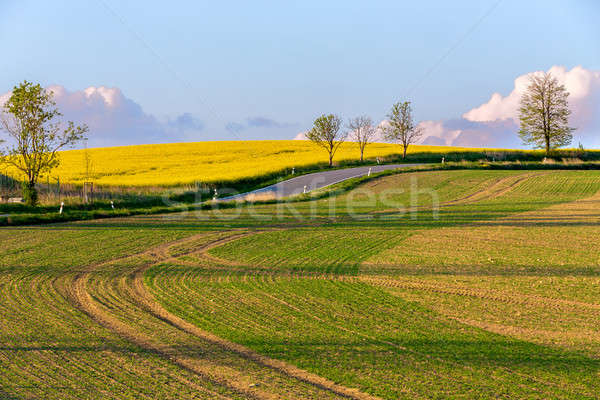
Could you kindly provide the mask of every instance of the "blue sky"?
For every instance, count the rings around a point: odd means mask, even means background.
[[[289,138],[310,127],[311,121],[322,112],[340,113],[345,118],[365,113],[381,121],[394,101],[412,99],[417,120],[450,120],[486,102],[495,91],[508,96],[518,76],[557,65],[570,69],[578,65],[589,70],[600,70],[600,2],[592,0],[539,0],[425,1],[237,1],[218,2],[198,1],[53,1],[1,0],[0,5],[0,34],[3,50],[0,94],[24,79],[77,91],[93,86],[115,87],[157,120],[172,119],[189,112],[204,127],[186,138],[195,140]],[[253,126],[233,133],[224,126],[248,126],[248,119],[272,119],[273,126]]]

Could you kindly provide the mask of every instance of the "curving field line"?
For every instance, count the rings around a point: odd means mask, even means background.
[[[554,307],[576,306],[589,308],[595,310],[600,309],[600,305],[596,304],[551,298],[533,295],[525,295],[520,299],[516,299],[508,294],[495,290],[474,289],[467,287],[446,287],[441,289],[432,285],[428,285],[418,282],[401,283],[391,279],[369,276],[346,278],[348,277],[332,277],[336,280],[356,280],[377,286],[384,286],[415,289],[477,297],[496,301],[511,302],[524,305],[531,304],[542,304]],[[570,389],[564,383],[552,382],[546,379],[519,372],[504,366],[498,366],[498,368],[523,379],[527,381],[546,386],[564,389]],[[448,363],[449,361],[432,357],[427,354],[416,352],[392,342],[384,341],[358,331],[336,324],[336,328],[344,331],[389,345],[416,354],[441,362]],[[274,293],[258,290],[260,294],[273,300],[295,311],[309,316],[320,322],[332,324],[323,320],[316,314],[306,314],[306,311],[288,302],[280,298]],[[300,274],[285,275],[292,279],[308,278],[313,279],[323,279],[323,276],[304,276]],[[217,261],[226,261],[212,255],[205,254],[208,249],[201,251],[197,256],[205,256],[208,260]],[[251,275],[259,279],[273,279],[273,274],[263,273],[265,274]],[[584,387],[578,387],[579,393],[592,397],[594,393],[588,393]],[[250,276],[246,274],[240,277],[233,278],[246,282]],[[299,304],[307,302],[308,298],[296,298]],[[455,367],[464,368],[465,366],[456,362]],[[459,320],[457,321],[471,325],[466,321]],[[452,377],[444,376],[448,380]],[[231,276],[224,278],[230,280]],[[523,177],[520,181],[527,179]],[[329,280],[332,276],[327,276]]]
[[[87,271],[81,272],[75,276],[66,289],[67,298],[80,309],[101,325],[115,332],[120,336],[141,347],[165,358],[186,370],[230,389],[249,398],[261,399],[270,397],[260,396],[255,393],[230,382],[225,378],[206,372],[192,363],[189,359],[174,357],[171,350],[167,344],[157,342],[149,335],[136,331],[134,327],[129,324],[125,323],[114,315],[106,311],[106,306],[115,310],[114,304],[110,304],[106,301],[101,302],[97,296],[92,296],[88,286],[95,277],[94,274],[99,267],[108,265],[111,261],[90,266]],[[159,260],[168,259],[168,250],[170,245],[177,243],[183,243],[188,239],[183,239],[172,243],[164,244],[147,251],[141,254]],[[197,388],[198,392],[206,392],[214,399],[226,399],[231,398],[220,393],[198,385],[190,383]],[[111,287],[108,285],[101,288],[111,294]],[[119,302],[118,293],[112,293],[115,302]],[[118,258],[117,261],[132,259],[136,256]]]
[[[545,171],[543,172],[536,172],[510,176],[498,179],[491,182],[490,186],[474,192],[462,197],[442,202],[437,207],[448,207],[456,205],[466,205],[503,196],[528,179],[539,176],[552,173],[549,171]],[[407,210],[408,212],[413,211],[427,211],[433,208],[430,206],[416,206]],[[397,211],[394,209],[386,209],[384,210],[380,210],[372,211],[371,214],[383,214]]]
[[[284,362],[264,356],[244,346],[225,340],[190,323],[165,309],[144,286],[144,273],[150,267],[159,263],[183,264],[180,258],[192,254],[212,268],[227,267],[228,272],[242,272],[247,265],[208,254],[208,250],[258,232],[242,230],[232,230],[206,241],[206,233],[163,244],[141,253],[91,265],[81,272],[69,273],[59,277],[40,276],[15,279],[4,285],[0,281],[0,291],[10,292],[5,303],[0,303],[0,313],[17,310],[31,318],[27,323],[40,325],[45,321],[28,310],[28,306],[36,301],[36,295],[46,290],[45,297],[64,297],[98,323],[144,349],[172,362],[188,373],[179,377],[169,376],[187,385],[208,398],[223,399],[235,398],[230,393],[254,399],[307,398],[334,398],[373,399],[377,397],[338,384]],[[29,351],[43,363],[52,364],[53,369],[43,370],[27,364],[28,359],[10,360],[10,351],[0,348],[0,358],[7,364],[20,363],[20,370],[12,373],[26,375],[28,380],[53,386],[74,385],[78,377],[74,370],[96,373],[114,386],[128,391],[127,384],[119,367],[119,355],[113,356],[110,367],[94,365],[94,359],[64,356],[64,363],[56,362],[56,355],[42,348]],[[415,281],[393,282],[393,279],[380,276],[361,276],[354,279],[376,286],[436,292],[523,305],[546,305],[554,308],[581,307],[595,311],[600,309],[600,304],[558,299],[533,295],[511,296],[508,291],[442,284],[438,285]],[[333,325],[335,321],[325,321],[320,316],[326,315],[317,297],[298,297],[281,289],[272,291],[262,286],[260,280],[273,280],[282,275],[269,274],[265,266],[259,275],[247,274],[240,276],[199,276],[192,273],[183,277],[190,280],[207,279],[240,280],[255,286],[258,293],[296,312],[302,313],[324,324]],[[477,201],[502,195],[530,176],[520,176],[519,180],[495,189],[491,193],[486,193],[490,188],[453,201]],[[522,378],[520,385],[547,393],[542,385],[558,387],[562,385],[500,367],[509,373]],[[427,355],[337,323],[337,329],[426,357]],[[510,334],[509,327],[482,322],[456,319],[460,322],[496,332]],[[196,350],[182,350],[177,347],[184,343],[212,352],[209,357],[202,358]],[[230,394],[201,385],[195,377],[200,377],[228,390]],[[291,279],[310,278],[342,280],[346,277],[298,275],[291,275]],[[72,308],[49,302],[47,307],[58,314]],[[457,381],[456,377],[435,370],[430,373],[444,379]],[[153,398],[148,392],[137,389],[133,395],[137,398]],[[101,379],[89,384],[98,392],[103,391]],[[461,368],[466,366],[436,357],[435,360]],[[184,291],[181,296],[194,296],[194,290]],[[594,397],[582,387],[579,393]],[[44,396],[41,392],[32,392],[31,397]],[[22,290],[25,285],[30,288],[27,292]],[[64,398],[77,398],[65,394]],[[587,219],[587,212],[580,217]],[[251,316],[239,316],[251,320]],[[430,365],[423,362],[423,368]],[[290,387],[290,382],[298,386]]]
[[[318,298],[312,298],[309,294],[301,297],[291,293],[274,290],[270,286],[268,291],[261,289],[261,282],[268,284],[278,277],[285,279],[324,279],[342,281],[352,281],[357,279],[340,277],[324,276],[288,275],[283,276],[264,273],[259,275],[225,276],[227,282],[242,282],[246,285],[250,284],[253,288],[252,292],[274,301],[295,312],[315,320],[320,324],[331,326],[338,330],[392,347],[400,349],[402,353],[410,354],[423,358],[413,365],[423,372],[468,388],[469,381],[460,381],[457,377],[451,376],[440,371],[431,362],[435,362],[457,370],[462,370],[466,375],[480,376],[486,374],[467,365],[448,359],[444,359],[411,349],[390,341],[367,334],[359,330],[351,329],[335,322],[322,319],[319,315],[327,315],[327,310]],[[488,376],[489,381],[506,382],[506,376],[512,376],[520,381],[519,386],[525,387],[536,392],[542,391],[549,396],[558,394],[556,392],[546,391],[545,388],[554,388],[567,391],[575,389],[564,382],[553,382],[543,377],[517,371],[502,365],[496,365],[496,371],[505,377],[492,375]],[[231,292],[225,297],[245,299],[244,291],[239,292],[234,288],[222,289]],[[217,295],[213,306],[219,309],[225,310],[232,306],[227,304],[227,300],[221,305]],[[178,286],[185,288],[184,292],[194,293],[194,288],[189,286],[188,282],[178,281]],[[585,387],[577,387],[577,393],[591,397],[595,396],[591,393],[587,392]],[[480,389],[489,391],[490,395],[498,394],[492,387],[483,387],[479,381]],[[185,276],[186,279],[197,280],[202,281],[203,277]],[[252,325],[252,315],[242,323]],[[247,307],[253,304],[253,299],[248,299],[248,303],[242,301]],[[292,303],[281,297],[285,295],[294,299]],[[411,393],[411,397],[417,398],[419,393]],[[258,325],[254,330],[265,328]],[[309,310],[319,310],[318,314]],[[192,296],[197,298],[198,294]]]
[[[317,298],[312,299],[310,294],[305,297],[299,297],[293,294],[285,294],[293,297],[293,301],[288,301],[279,293],[260,289],[260,284],[255,288],[255,292],[294,311],[314,319],[323,324],[334,325],[338,329],[374,341],[382,343],[428,358],[429,355],[411,350],[392,342],[387,341],[344,326],[331,321],[325,321],[314,310],[322,306]],[[496,368],[504,374],[513,376],[521,381],[518,386],[528,387],[533,390],[549,394],[554,393],[549,388],[556,388],[564,394],[573,393],[590,397],[595,397],[594,393],[588,392],[589,388],[564,381],[552,382],[552,377],[523,372],[498,364]],[[507,193],[524,181],[535,176],[547,174],[549,172],[526,174],[503,179],[497,182],[490,187],[459,199],[453,200],[443,204],[450,205],[474,202],[501,196]],[[549,301],[552,306],[582,306],[597,309],[600,305],[556,299],[549,299],[542,296],[528,296],[526,300],[520,300],[526,305],[534,302],[548,304]],[[454,288],[454,290],[463,295],[473,295],[499,301],[511,301],[510,297],[498,291],[483,291],[475,289],[465,288]],[[195,256],[208,262],[215,262],[228,265],[241,267],[245,265],[232,261],[224,260],[206,253],[208,248],[198,252]],[[245,284],[252,283],[253,275],[246,274],[241,276],[220,276],[216,279],[239,280]],[[437,361],[448,364],[452,364],[457,368],[466,368],[459,363],[452,363],[451,360],[440,359],[433,357]],[[254,277],[260,279],[273,279],[274,275],[265,273]],[[380,282],[368,281],[371,277],[357,279],[381,287]],[[186,275],[186,279],[194,280],[203,277],[197,277]],[[142,276],[138,276],[138,281],[141,288],[143,288]],[[438,377],[451,380],[453,376],[444,376],[440,374]],[[292,276],[292,278],[306,278],[306,276]],[[252,304],[252,300],[248,300],[248,305]],[[227,307],[226,303],[218,306]],[[479,371],[472,371],[473,375]],[[466,289],[471,290],[465,294]],[[500,378],[494,376],[490,379]],[[261,267],[259,264],[253,267]]]
[[[558,319],[563,315],[576,315],[582,319],[595,320],[600,309],[600,304],[562,299],[551,297],[487,288],[474,288],[466,285],[448,284],[440,282],[431,283],[418,280],[407,280],[402,278],[365,276],[358,279],[371,285],[388,289],[391,294],[403,297],[402,292],[415,292],[420,299],[425,293],[434,295],[434,297],[425,297],[427,302],[435,301],[435,294],[440,294],[482,300],[484,305],[489,305],[495,303],[501,303],[515,306],[519,306],[518,310],[542,310],[546,312],[556,314]],[[496,322],[468,317],[458,313],[443,309],[439,311],[454,321],[499,334],[520,338],[529,341],[531,337],[537,337],[544,338],[543,343],[548,344],[559,342],[568,344],[570,340],[581,340],[599,342],[600,336],[591,321],[586,327],[571,331],[557,328],[553,330],[522,326],[509,323]],[[595,397],[583,388],[579,387],[580,393]],[[555,382],[549,384],[555,387]]]
[[[440,204],[440,206],[448,206],[456,204],[469,204],[483,200],[487,200],[499,197],[509,192],[524,181],[530,178],[549,174],[551,171],[546,171],[542,172],[528,173],[521,175],[506,177],[496,181],[489,187],[475,192],[461,198],[447,201]]]
[[[310,318],[315,320],[324,325],[332,326],[341,331],[376,342],[414,354],[418,354],[417,353],[396,343],[379,339],[365,333],[350,329],[338,324],[323,320],[318,315],[299,308],[274,295],[258,289],[257,288],[256,293],[268,298]],[[466,387],[466,383],[456,378],[435,370],[437,369],[426,361],[411,360],[414,362],[413,367],[419,366],[418,370],[426,375],[444,379],[455,382],[458,385],[462,385]],[[230,276],[223,277],[228,282],[239,281],[252,284],[260,282],[252,278],[265,279],[273,279],[274,275],[267,273],[256,275],[251,275],[245,274],[234,278]],[[314,276],[292,275],[286,275],[287,278],[294,279],[337,279],[337,277],[331,276]],[[256,324],[252,321],[252,315],[242,320],[245,324],[253,326],[253,329],[264,330],[266,329],[260,325]],[[410,390],[407,386],[402,390],[412,398],[429,398]],[[219,309],[224,309],[229,306],[223,305],[216,302],[215,307]],[[435,358],[425,355],[426,360],[432,360]],[[244,293],[239,293],[239,298],[244,299]],[[185,283],[183,287],[190,289]],[[236,293],[235,289],[229,289]],[[400,353],[398,357],[403,357]],[[424,356],[420,352],[419,355]]]
[[[593,310],[600,310],[600,304],[582,302],[548,297],[536,295],[532,295],[508,293],[500,290],[473,288],[469,286],[436,284],[427,283],[420,281],[399,280],[392,277],[385,278],[376,276],[361,276],[358,279],[366,283],[376,286],[429,292],[477,298],[510,304],[523,305],[542,305],[556,308],[565,307],[578,307],[587,308]]]
[[[223,339],[211,333],[207,332],[167,311],[156,301],[146,288],[143,281],[145,271],[149,266],[139,268],[131,275],[132,279],[130,288],[132,296],[138,300],[148,312],[186,332],[227,349],[257,363],[268,367],[316,387],[336,394],[346,398],[370,400],[378,399],[377,397],[363,393],[356,389],[345,387],[292,365],[279,360],[269,358],[241,345]],[[206,257],[208,250],[247,235],[237,235],[237,236],[212,242],[201,249],[200,253]]]
[[[118,393],[120,398],[150,399],[164,396],[170,392],[186,393],[197,384],[197,378],[174,368],[163,361],[157,363],[156,357],[130,357],[136,354],[134,349],[97,325],[86,316],[74,309],[64,298],[63,277],[47,274],[12,276],[8,274],[0,278],[0,290],[3,294],[0,310],[0,314],[9,321],[1,330],[0,362],[9,368],[2,369],[0,386],[8,392],[25,398],[54,399],[76,399],[87,398],[93,393],[104,393],[105,398],[115,398]],[[209,399],[215,398],[214,393],[198,385],[195,390],[198,398]],[[152,396],[148,391],[149,387],[156,388],[156,396]],[[58,337],[57,332],[67,332],[67,337]],[[45,337],[45,332],[53,332],[54,336]],[[29,332],[22,336],[15,332]],[[72,338],[69,332],[77,332]],[[0,398],[4,398],[1,389]]]
[[[477,374],[475,370],[459,363],[455,363],[407,348],[396,343],[379,339],[375,337],[353,329],[349,329],[339,324],[333,324],[339,330],[393,347],[397,348],[409,353],[421,356],[427,359],[448,364],[460,369],[466,368],[472,373]],[[320,322],[329,325],[333,323],[321,319],[317,314],[309,313],[284,300],[277,297],[276,293],[268,293],[258,288],[256,292],[297,312],[308,316]],[[522,385],[530,386],[524,382],[540,384],[549,387],[553,387],[566,389],[567,387],[563,385],[551,382],[547,380],[518,372],[506,367],[497,366],[498,368],[516,376],[520,376],[524,381]],[[363,281],[363,278],[332,276],[316,276],[297,274],[290,274],[285,276],[291,279],[331,279],[341,281]],[[203,258],[208,261],[215,261],[227,263],[229,260],[223,260],[207,253],[210,249],[226,243],[215,243],[194,254],[199,259]],[[239,279],[244,282],[248,282],[248,278],[252,277],[256,279],[273,279],[275,275],[266,273],[250,275],[246,274],[235,277],[229,276],[223,277],[228,281]],[[429,370],[429,372],[441,378],[458,382],[454,377],[434,371]],[[142,282],[142,276],[138,276],[138,287],[145,289]],[[309,300],[305,298],[296,298],[299,304],[305,303]],[[585,392],[585,389],[579,388],[581,392],[592,397],[592,394]],[[197,329],[195,326],[183,321],[193,329]],[[411,393],[414,398],[418,397],[418,393]],[[230,265],[241,266],[237,262]]]
[[[152,260],[132,268],[126,268],[108,279],[99,282],[96,275],[99,269],[111,262],[94,265],[74,277],[68,296],[75,305],[99,323],[139,346],[162,356],[185,369],[233,390],[245,397],[257,399],[304,398],[347,398],[361,400],[374,400],[378,398],[352,388],[348,388],[284,362],[263,356],[243,346],[224,340],[189,323],[165,310],[152,296],[147,290],[143,282],[143,276],[146,269],[158,263],[168,263],[188,253],[204,253],[210,248],[221,245],[249,234],[248,232],[242,232],[182,251],[174,255],[169,251],[177,246],[188,244],[204,235],[199,235],[158,246],[134,257],[122,258],[118,261],[126,261],[133,258],[144,258]],[[222,353],[227,353],[224,357],[237,357],[232,363],[247,363],[250,368],[241,370],[210,360],[204,360],[188,356],[179,352],[166,340],[161,340],[145,330],[150,323],[152,328],[171,331],[168,334],[194,338]],[[137,313],[135,324],[123,319],[122,315],[135,308],[146,314]],[[273,372],[253,375],[251,369],[266,368]],[[281,380],[290,379],[297,382],[292,389]],[[141,319],[152,317],[153,321],[144,323]],[[215,392],[215,399],[220,395]]]

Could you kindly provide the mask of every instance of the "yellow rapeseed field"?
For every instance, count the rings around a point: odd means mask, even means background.
[[[61,164],[50,175],[50,179],[53,183],[58,176],[63,183],[80,184],[86,180],[86,163],[90,182],[104,186],[173,186],[191,184],[195,182],[206,183],[230,181],[264,175],[280,171],[286,168],[299,167],[327,161],[327,153],[309,141],[282,140],[268,141],[223,141],[126,146],[65,151],[60,153]],[[402,152],[400,145],[394,144],[373,143],[366,147],[365,158],[383,157]],[[356,160],[360,157],[356,143],[344,143],[337,152],[334,161]],[[427,146],[415,146],[409,147],[409,152],[473,150],[453,147]]]

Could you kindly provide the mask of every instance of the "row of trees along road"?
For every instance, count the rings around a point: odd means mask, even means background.
[[[349,120],[345,126],[347,130],[343,130],[344,126],[341,118],[335,114],[322,115],[315,120],[312,129],[306,133],[306,137],[320,147],[324,148],[328,154],[330,168],[333,164],[333,158],[340,145],[348,138],[357,143],[360,153],[360,161],[364,162],[364,153],[366,146],[374,140],[379,128],[383,132],[383,136],[386,140],[400,143],[402,147],[402,155],[405,159],[408,146],[416,142],[422,136],[422,130],[413,121],[411,103],[407,101],[394,104],[388,116],[387,122],[378,127],[374,126],[370,117],[360,116]]]
[[[25,81],[14,88],[10,97],[0,109],[0,129],[8,134],[8,141],[0,141],[6,145],[0,149],[0,161],[22,172],[26,178],[23,184],[23,197],[27,204],[34,206],[37,202],[36,185],[40,176],[49,172],[59,164],[58,151],[86,139],[88,129],[86,125],[77,126],[72,122],[63,123],[60,119],[62,115],[56,107],[52,92],[46,90],[39,85]],[[568,145],[572,142],[574,128],[569,126],[568,119],[571,112],[567,101],[569,94],[552,74],[531,75],[528,88],[522,96],[519,112],[520,124],[519,135],[525,144],[544,149],[548,155],[554,149]],[[402,147],[402,157],[405,158],[409,145],[417,142],[423,133],[413,119],[411,102],[405,101],[393,105],[386,121],[377,128],[369,117],[361,116],[350,120],[345,127],[340,117],[332,114],[319,116],[314,122],[313,128],[306,134],[307,138],[327,151],[329,158],[329,166],[333,166],[333,158],[340,145],[349,137],[356,142],[360,151],[360,160],[364,161],[365,147],[376,138],[376,134],[379,129],[387,141],[400,143]]]
[[[520,129],[518,133],[524,144],[545,150],[547,156],[553,150],[571,144],[575,128],[569,126],[568,118],[571,113],[567,100],[569,95],[564,86],[559,83],[557,79],[547,72],[541,75],[531,75],[527,89],[521,97],[519,111]],[[365,147],[377,137],[377,131],[380,130],[385,140],[398,143],[402,146],[402,158],[405,159],[409,145],[416,143],[422,137],[423,131],[414,121],[411,105],[409,101],[395,103],[387,116],[387,120],[378,127],[373,126],[371,118],[362,116],[351,119],[345,126],[348,130],[344,130],[342,120],[339,116],[332,114],[319,116],[315,121],[312,129],[305,134],[307,138],[327,151],[329,159],[329,166],[333,166],[333,158],[340,145],[347,139],[357,143],[360,153],[360,161],[363,162]]]

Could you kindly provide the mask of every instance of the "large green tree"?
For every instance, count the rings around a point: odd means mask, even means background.
[[[549,73],[539,75],[534,75],[530,77],[529,85],[521,97],[520,106],[520,128],[519,135],[525,144],[532,145],[537,148],[543,148],[548,155],[551,150],[568,145],[572,142],[572,132],[576,129],[569,126],[568,118],[571,113],[567,101],[569,94],[561,83]]]
[[[342,121],[340,117],[333,114],[326,115],[324,114],[316,119],[313,127],[310,131],[306,133],[306,137],[314,143],[323,148],[328,152],[329,160],[329,166],[333,166],[333,158],[337,150],[346,138],[347,134],[341,131],[342,125]]]
[[[88,129],[87,125],[77,126],[72,122],[63,123],[60,119],[61,114],[56,107],[52,92],[46,90],[39,85],[24,81],[13,89],[11,96],[2,107],[0,114],[0,128],[7,133],[8,137],[4,147],[0,151],[0,157],[3,162],[22,172],[25,177],[23,188],[23,196],[28,205],[35,205],[37,201],[36,183],[41,175],[49,172],[54,168],[58,166],[60,161],[57,152],[63,148],[84,139]]]
[[[411,104],[408,100],[404,102],[399,102],[394,104],[388,116],[388,124],[383,126],[383,132],[386,139],[395,142],[399,142],[403,148],[403,160],[406,156],[409,145],[415,143],[422,135],[422,130],[414,123]]]

